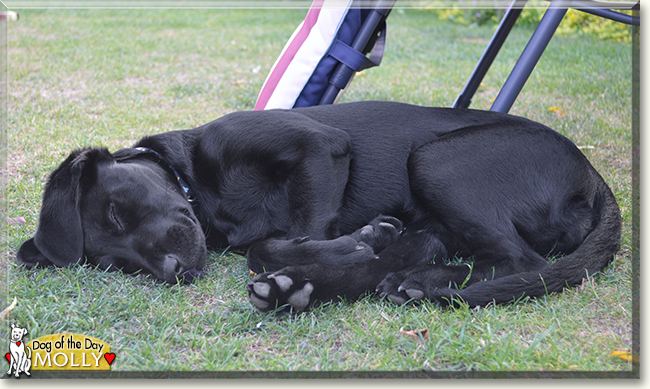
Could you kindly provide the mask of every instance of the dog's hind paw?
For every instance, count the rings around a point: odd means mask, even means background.
[[[390,273],[377,286],[376,291],[381,297],[385,296],[394,303],[400,305],[404,304],[409,301],[414,301],[421,300],[426,297],[425,287],[418,282],[413,280],[410,280],[401,273]]]
[[[309,305],[311,301],[311,296],[315,286],[307,280],[301,277],[292,277],[286,273],[286,268],[277,272],[262,274],[256,277],[247,284],[247,289],[249,293],[249,299],[254,306],[262,311],[269,311],[283,306],[288,305],[295,311],[300,312],[305,310]]]
[[[374,252],[378,253],[397,240],[403,230],[403,223],[397,218],[390,216],[380,215],[374,219],[367,225],[364,226],[350,235],[353,238],[359,242],[363,242],[371,246]]]

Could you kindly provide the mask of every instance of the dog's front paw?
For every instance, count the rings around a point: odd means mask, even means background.
[[[292,275],[291,268],[286,268],[276,272],[260,274],[247,284],[247,289],[249,293],[249,299],[254,306],[262,311],[269,311],[280,307],[284,305],[288,305],[295,311],[300,312],[305,310],[309,306],[314,286],[311,282],[297,273]]]
[[[389,273],[377,286],[376,291],[381,297],[385,296],[394,303],[401,305],[412,300],[422,300],[425,296],[425,287],[418,281],[408,277],[408,275],[403,272],[396,273]]]
[[[371,246],[376,254],[384,250],[388,246],[397,240],[403,230],[403,223],[397,218],[390,216],[380,215],[374,219],[368,224],[351,234],[351,237],[359,242],[363,242]]]

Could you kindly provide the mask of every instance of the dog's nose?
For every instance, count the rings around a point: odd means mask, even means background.
[[[171,275],[170,280],[176,280],[180,281],[185,284],[192,283],[194,280],[202,278],[204,273],[203,269],[197,269],[193,268],[189,269],[183,265],[181,259],[177,255],[173,254],[166,254],[165,257],[165,268],[167,269],[167,273]]]
[[[175,261],[176,263],[174,269],[174,274],[177,276],[181,275],[185,270],[183,266],[180,263],[180,262],[176,256],[173,256],[172,261]]]

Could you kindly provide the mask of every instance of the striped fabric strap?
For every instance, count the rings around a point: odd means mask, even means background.
[[[329,51],[341,25],[347,14],[352,1],[344,2],[337,0],[315,0],[312,5],[305,19],[296,29],[273,66],[260,92],[255,108],[257,110],[281,108],[287,109],[291,108],[309,80],[320,61]],[[293,60],[297,58],[301,60]]]

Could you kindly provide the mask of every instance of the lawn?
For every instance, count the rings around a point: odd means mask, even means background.
[[[525,377],[550,376],[633,377],[639,374],[632,362],[611,355],[613,351],[633,348],[632,181],[632,45],[581,35],[556,35],[511,112],[546,124],[573,140],[614,190],[624,217],[622,248],[612,265],[580,288],[515,304],[475,309],[443,309],[434,303],[398,306],[372,296],[329,304],[295,316],[258,312],[248,301],[244,286],[250,277],[244,258],[227,250],[210,253],[206,278],[189,286],[168,286],[144,276],[102,272],[91,267],[29,271],[19,268],[12,259],[21,242],[33,235],[37,225],[41,194],[48,173],[75,148],[97,144],[113,150],[128,146],[144,135],[194,127],[234,111],[252,109],[263,81],[286,40],[305,15],[305,10],[278,9],[242,10],[233,9],[20,10],[20,21],[8,23],[8,107],[4,174],[5,190],[1,270],[9,280],[0,302],[3,309],[17,296],[18,304],[0,330],[0,339],[8,339],[9,321],[29,328],[29,339],[62,332],[85,334],[106,341],[117,356],[112,371],[118,377],[425,377]],[[357,76],[342,100],[392,100],[424,105],[451,106],[494,31],[491,26],[462,26],[439,20],[431,10],[396,9],[389,18],[388,49],[382,65]],[[472,107],[487,110],[533,30],[517,27],[473,100]],[[404,335],[402,331],[428,329],[427,338]],[[34,372],[34,376],[49,377],[52,373]]]

